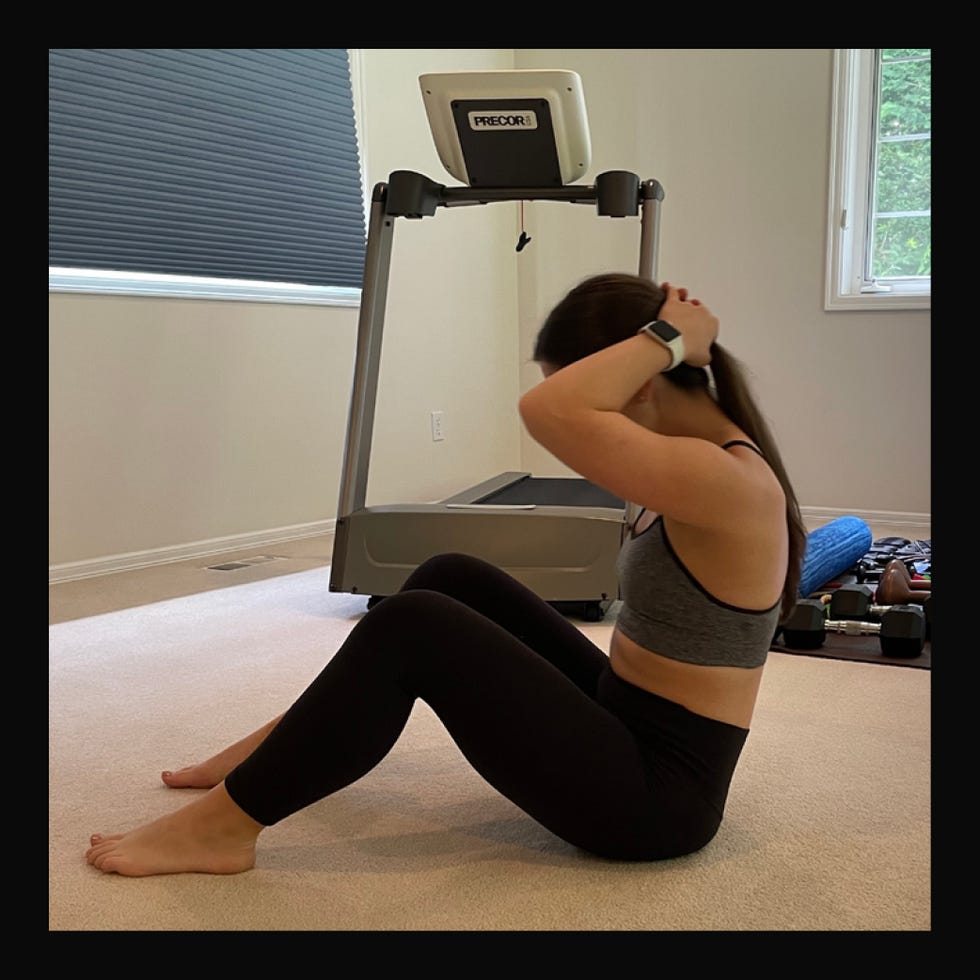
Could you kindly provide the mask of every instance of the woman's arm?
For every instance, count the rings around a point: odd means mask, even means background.
[[[667,349],[647,336],[636,336],[606,348],[565,367],[527,393],[522,400],[522,406],[530,406],[539,401],[552,411],[573,412],[584,410],[621,412],[650,378],[666,370],[671,360]],[[665,283],[666,297],[658,318],[668,321],[683,335],[686,350],[685,363],[703,367],[711,362],[710,347],[718,334],[718,319],[699,300],[687,300],[687,289],[672,287]]]
[[[728,524],[734,516],[744,513],[744,505],[754,489],[744,461],[704,438],[660,434],[628,416],[630,412],[642,416],[652,395],[651,380],[667,368],[671,357],[666,348],[646,336],[635,336],[598,351],[555,372],[524,395],[518,408],[530,435],[578,474],[624,499],[694,525]],[[700,367],[710,362],[710,346],[718,334],[718,321],[704,305],[687,299],[686,290],[667,287],[668,295],[659,316],[674,325],[685,339],[686,362]],[[671,398],[696,400],[700,395],[676,389]]]

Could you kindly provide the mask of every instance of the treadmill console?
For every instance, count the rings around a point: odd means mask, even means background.
[[[570,70],[533,69],[427,73],[418,77],[432,135],[442,165],[456,179],[475,188],[562,187],[584,176],[591,162],[591,143],[581,77]]]

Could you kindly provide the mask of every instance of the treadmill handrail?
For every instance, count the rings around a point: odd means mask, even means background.
[[[365,506],[370,457],[395,217],[421,218],[435,213],[436,208],[504,201],[549,200],[576,203],[596,203],[599,215],[618,217],[640,214],[640,236],[639,275],[654,278],[659,237],[659,205],[665,193],[657,180],[639,181],[637,175],[627,171],[608,171],[598,175],[591,186],[492,188],[448,187],[413,171],[392,171],[388,183],[380,182],[373,188],[358,325],[354,371],[337,513],[338,522]],[[342,563],[344,557],[335,553],[334,564]]]
[[[594,184],[586,186],[567,185],[559,187],[548,186],[494,187],[475,188],[469,185],[447,186],[414,171],[401,170],[390,173],[386,191],[385,213],[392,217],[420,218],[434,214],[436,208],[499,202],[545,200],[573,203],[596,203],[598,214],[606,216],[635,216],[646,201],[661,201],[664,196],[662,185],[651,179],[641,183],[636,174],[626,171],[608,171],[598,175]]]

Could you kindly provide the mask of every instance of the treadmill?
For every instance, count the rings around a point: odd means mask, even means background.
[[[634,507],[583,478],[539,478],[525,472],[504,472],[437,503],[365,506],[391,252],[395,220],[431,217],[440,208],[535,200],[593,204],[599,216],[639,218],[639,275],[654,276],[662,186],[628,171],[604,171],[590,186],[571,186],[586,171],[592,154],[581,79],[574,71],[541,69],[422,74],[418,81],[441,164],[462,184],[448,187],[414,171],[395,171],[373,187],[358,328],[354,372],[329,585],[330,591],[369,595],[369,607],[398,591],[412,571],[430,556],[452,551],[472,554],[500,567],[564,613],[597,623],[620,596],[615,564]]]

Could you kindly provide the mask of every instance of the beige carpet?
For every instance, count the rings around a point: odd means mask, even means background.
[[[170,810],[195,791],[167,790],[157,774],[205,757],[272,717],[299,694],[365,611],[365,599],[328,593],[329,568],[316,569],[57,624],[49,628],[49,929],[53,931],[159,930],[517,931],[930,930],[930,671],[772,653],[754,723],[732,787],[726,821],[715,840],[698,854],[665,863],[623,864],[584,856],[532,822],[473,773],[428,707],[418,704],[395,751],[364,779],[262,834],[255,869],[229,878],[195,874],[134,879],[102,874],[84,863],[88,834],[120,831]],[[580,624],[603,647],[611,624]]]

